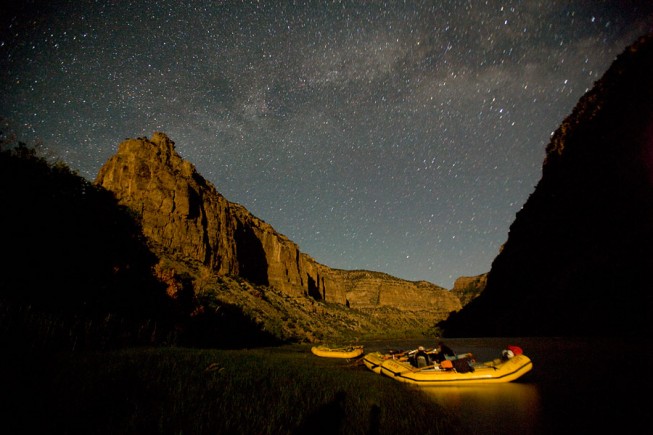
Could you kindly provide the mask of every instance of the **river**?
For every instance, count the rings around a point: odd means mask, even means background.
[[[459,353],[472,352],[478,361],[492,360],[508,345],[519,345],[533,362],[533,370],[514,383],[474,386],[422,388],[431,400],[458,417],[463,428],[462,433],[473,434],[572,434],[615,433],[653,433],[649,424],[653,422],[652,373],[653,353],[651,340],[604,338],[472,338],[466,339],[444,339],[445,343]],[[426,340],[366,343],[366,351],[383,350],[391,347],[409,349],[421,344],[431,348],[435,343]]]

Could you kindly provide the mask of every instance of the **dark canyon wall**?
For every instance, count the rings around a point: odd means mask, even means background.
[[[653,37],[649,35],[640,39],[619,56],[608,71],[582,99],[554,134],[547,148],[542,178],[511,226],[507,243],[492,265],[485,292],[441,325],[449,336],[601,335],[649,335],[653,285],[650,276],[653,269]]]

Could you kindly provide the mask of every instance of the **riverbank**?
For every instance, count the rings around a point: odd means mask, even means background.
[[[310,353],[310,346],[292,345],[272,348],[240,350],[204,350],[177,348],[133,349],[110,352],[82,352],[48,355],[9,354],[2,362],[4,403],[12,404],[2,410],[9,433],[123,433],[191,434],[212,433],[268,433],[273,434],[312,433],[457,433],[459,424],[455,417],[438,406],[423,406],[429,401],[424,393],[384,379],[352,361],[316,357]]]

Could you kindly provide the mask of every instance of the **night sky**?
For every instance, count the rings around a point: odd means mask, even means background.
[[[507,237],[509,227],[541,176],[541,167],[550,135],[618,55],[639,36],[653,30],[653,1],[554,1],[295,2],[175,1],[30,1],[0,10],[0,114],[3,131],[14,131],[23,142],[41,141],[45,150],[91,181],[122,140],[163,131],[176,143],[176,149],[230,201],[240,203],[299,245],[301,251],[334,268],[377,270],[410,280],[427,280],[450,289],[456,277],[485,273]]]

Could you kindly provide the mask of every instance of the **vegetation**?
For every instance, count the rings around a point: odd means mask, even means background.
[[[179,348],[131,349],[108,352],[80,352],[59,354],[46,358],[15,353],[6,356],[0,363],[3,373],[13,373],[3,383],[3,402],[10,405],[2,423],[9,433],[85,433],[108,434],[151,433],[170,434],[193,433],[256,433],[260,434],[321,433],[383,434],[388,433],[455,433],[460,426],[456,420],[432,403],[422,392],[373,373],[361,365],[350,361],[321,358],[312,355],[306,345],[242,350],[195,350]]]

